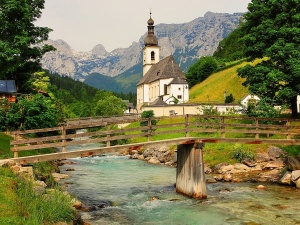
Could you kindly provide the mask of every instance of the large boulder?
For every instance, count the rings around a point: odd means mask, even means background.
[[[271,160],[275,160],[279,158],[285,158],[287,155],[287,153],[283,150],[279,148],[274,146],[270,146],[268,149],[268,154]]]
[[[300,170],[300,162],[297,158],[289,156],[286,158],[286,162],[285,162],[287,166],[290,171],[299,170]]]
[[[16,164],[13,160],[9,160],[5,159],[6,160],[0,160],[0,167],[8,167],[16,165]]]
[[[279,181],[281,184],[292,185],[292,182],[291,178],[292,176],[291,172],[287,171],[287,173],[286,171],[282,177],[281,177]]]
[[[291,179],[295,184],[296,182],[296,181],[300,179],[300,170],[296,170],[292,172],[291,175]]]
[[[266,162],[270,161],[270,158],[268,154],[266,153],[256,153],[255,156],[255,161],[259,163]]]
[[[217,172],[220,174],[223,174],[231,172],[234,168],[234,166],[232,165],[224,165],[220,167]]]
[[[232,173],[242,173],[249,172],[250,170],[250,168],[249,167],[245,165],[240,163],[236,163],[235,165],[234,163],[234,171],[233,169]]]
[[[300,188],[300,180],[299,178],[296,182],[296,186],[299,190]]]
[[[148,160],[149,163],[154,164],[160,164],[160,161],[155,157],[151,157],[150,160]]]
[[[270,169],[279,168],[283,168],[285,166],[282,160],[275,159],[274,161],[271,161],[264,166],[264,169]]]

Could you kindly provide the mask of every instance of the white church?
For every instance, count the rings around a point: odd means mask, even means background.
[[[143,57],[143,75],[142,79],[138,82],[137,87],[137,109],[140,113],[142,106],[158,106],[180,104],[188,102],[189,98],[189,88],[184,74],[181,70],[179,66],[175,61],[172,55],[160,60],[160,46],[158,45],[158,41],[154,33],[154,21],[151,17],[151,12],[150,14],[150,19],[147,21],[148,25],[148,33],[144,40]]]

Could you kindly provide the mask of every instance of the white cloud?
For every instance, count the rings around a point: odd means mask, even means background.
[[[242,12],[246,12],[248,3],[252,0],[151,0],[58,0],[46,0],[45,8],[41,19],[37,21],[37,26],[45,26],[53,29],[54,31],[50,33],[50,39],[62,39],[69,43],[71,47],[78,51],[90,51],[96,44],[101,44],[109,51],[121,47],[129,47],[133,41],[137,41],[147,30],[147,21],[149,17],[150,7],[152,11],[152,16],[156,25],[160,23],[183,23],[191,21],[196,18],[204,15],[207,11],[227,13]]]

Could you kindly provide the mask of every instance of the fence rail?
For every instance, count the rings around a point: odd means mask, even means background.
[[[149,142],[153,140],[177,138],[190,137],[200,139],[204,142],[209,142],[213,143],[220,142],[239,142],[251,144],[269,143],[282,144],[300,144],[300,125],[300,120],[285,118],[256,118],[242,117],[190,115],[172,117],[171,123],[166,124],[162,123],[157,125],[153,125],[152,120],[162,120],[165,118],[152,118],[142,119],[135,115],[131,116],[108,118],[86,118],[79,120],[70,120],[62,126],[50,128],[12,132],[14,138],[11,142],[11,149],[14,153],[14,157],[18,158],[18,152],[46,148],[62,148],[62,152],[66,152],[67,146],[95,143],[103,143],[104,146],[109,147],[112,145],[123,143],[127,140],[132,140],[138,138],[143,140],[143,142]],[[121,126],[121,129],[116,126],[133,122],[144,122],[148,125],[133,128]],[[74,133],[79,129],[86,129],[85,133]]]

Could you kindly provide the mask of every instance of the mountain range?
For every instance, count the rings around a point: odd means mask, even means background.
[[[136,91],[136,85],[142,76],[142,49],[144,46],[144,39],[147,33],[145,32],[137,42],[133,42],[128,48],[119,48],[109,52],[106,51],[104,46],[100,44],[95,46],[91,51],[85,52],[76,52],[69,44],[62,40],[48,40],[47,43],[53,45],[56,49],[56,51],[46,53],[43,57],[41,61],[43,68],[48,70],[52,73],[72,77],[73,79],[82,81],[99,89],[103,89],[111,91],[127,93]],[[155,34],[157,37],[160,48],[161,46],[160,54],[162,59],[172,54],[182,70],[186,72],[189,66],[191,65],[202,56],[212,55],[217,48],[220,41],[224,38],[238,26],[243,13],[234,13],[232,14],[207,12],[203,17],[199,17],[188,23],[176,24],[159,24],[155,26]],[[145,22],[145,31],[147,30],[146,21]]]

